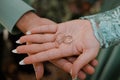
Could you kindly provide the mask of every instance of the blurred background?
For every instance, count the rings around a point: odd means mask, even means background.
[[[77,19],[82,16],[88,15],[99,12],[101,4],[102,1],[100,0],[24,0],[26,3],[30,5],[36,9],[36,12],[38,16],[50,19],[58,23],[70,20]],[[24,55],[12,54],[11,50],[15,49],[18,45],[14,42],[19,39],[19,37],[23,35],[22,33],[18,35],[13,35],[9,34],[6,30],[4,30],[0,32],[0,80],[35,80],[35,76],[34,71],[32,65],[20,66],[18,65],[19,61],[23,59],[23,58],[28,55]],[[70,75],[61,70],[50,63],[48,62],[44,62],[45,67],[45,71],[44,76],[42,80],[71,80],[71,79]]]

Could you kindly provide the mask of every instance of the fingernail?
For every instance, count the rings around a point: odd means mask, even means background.
[[[74,80],[78,80],[77,76],[76,74],[75,78],[71,79]]]
[[[70,71],[71,77],[72,75],[72,68]]]
[[[23,60],[19,62],[19,65],[25,65],[24,60]]]
[[[11,51],[14,53],[17,53],[17,50],[15,49]]]
[[[80,80],[76,77],[78,76],[76,74],[75,79],[72,75],[72,70],[71,68],[70,73],[72,77],[72,80]]]
[[[27,31],[26,34],[26,35],[30,35],[31,33],[31,31]]]
[[[17,44],[21,44],[20,40],[17,40],[16,42]]]

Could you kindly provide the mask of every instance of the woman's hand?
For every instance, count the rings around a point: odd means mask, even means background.
[[[77,77],[76,76],[81,68],[87,64],[97,56],[99,49],[99,43],[94,36],[92,28],[90,22],[87,20],[75,20],[71,21],[59,24],[51,25],[42,26],[38,28],[32,29],[31,31],[32,35],[28,35],[20,38],[20,43],[29,42],[34,44],[23,46],[21,46],[17,47],[17,52],[20,53],[28,53],[30,52],[34,54],[30,56],[25,58],[21,63],[22,64],[29,64],[37,62],[41,62],[43,61],[56,59],[60,58],[65,57],[76,55],[80,55],[79,56],[75,62],[73,64],[72,69],[72,73],[73,77]],[[37,33],[43,33],[41,34],[35,34]],[[48,43],[45,43],[46,42]],[[44,44],[41,44],[42,43]]]

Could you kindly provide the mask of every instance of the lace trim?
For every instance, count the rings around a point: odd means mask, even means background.
[[[112,10],[104,12],[104,13],[97,14],[95,15],[82,17],[82,19],[86,19],[90,20],[91,23],[94,31],[94,33],[98,41],[100,42],[102,48],[103,47],[108,47],[117,43],[120,42],[120,6],[118,6],[118,7]]]

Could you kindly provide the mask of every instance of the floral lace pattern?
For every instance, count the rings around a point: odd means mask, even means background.
[[[86,19],[90,20],[91,23],[94,31],[95,36],[100,43],[101,45],[101,47],[108,47],[112,45],[117,44],[119,41],[120,43],[120,6],[116,7],[116,8],[109,11],[103,12],[105,13],[100,13],[95,15],[89,16],[81,17],[82,19]]]

